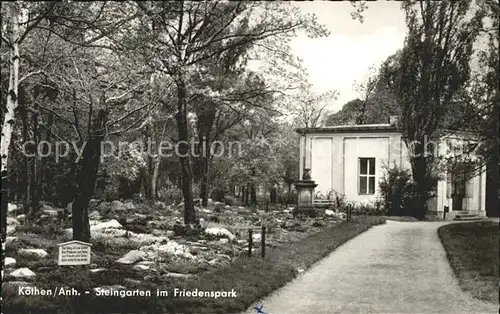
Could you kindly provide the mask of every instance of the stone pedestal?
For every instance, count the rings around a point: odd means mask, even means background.
[[[296,209],[294,211],[294,217],[298,214],[305,214],[308,216],[316,216],[316,212],[313,203],[314,191],[317,185],[314,181],[310,179],[309,169],[305,169],[305,173],[302,180],[296,182],[295,185],[298,195],[298,201]]]

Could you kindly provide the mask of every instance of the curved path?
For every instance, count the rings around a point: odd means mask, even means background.
[[[293,281],[260,302],[263,311],[268,314],[376,313],[448,313],[452,314],[463,313],[498,313],[498,305],[488,303],[472,298],[461,290],[446,257],[445,252],[437,233],[437,228],[450,222],[405,222],[387,221],[385,225],[376,226],[347,242]],[[256,304],[244,313],[257,313],[253,308]]]

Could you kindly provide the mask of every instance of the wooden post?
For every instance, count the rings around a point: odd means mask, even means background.
[[[262,226],[261,237],[261,254],[263,259],[265,256],[265,245],[266,231],[266,227],[264,226]]]
[[[347,221],[350,221],[351,219],[352,205],[349,204],[347,208],[347,213],[346,215]]]
[[[250,228],[248,231],[249,236],[248,243],[248,256],[251,257],[252,255],[253,238],[252,235],[253,237],[253,229]]]

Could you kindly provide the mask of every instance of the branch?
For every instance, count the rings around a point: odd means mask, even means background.
[[[122,121],[136,112],[148,106],[150,104],[146,104],[131,111],[126,114],[122,117],[112,122],[108,123],[108,125],[106,126],[110,127]],[[152,109],[158,104],[155,104],[148,112],[152,111]]]
[[[11,44],[9,40],[2,35],[1,38],[2,41],[9,46],[10,49],[13,49],[13,45]]]
[[[155,108],[157,104],[156,104],[142,116],[138,119],[132,124],[126,128],[124,129],[109,133],[109,135],[114,135],[125,132],[129,131],[129,130],[143,120],[146,116],[150,114],[151,111]],[[144,123],[138,128],[133,131],[140,130],[146,123],[146,121],[144,121]],[[114,124],[118,121],[116,121],[111,124]],[[141,108],[143,108],[142,106]],[[137,111],[136,109],[135,111]]]
[[[47,76],[47,74],[43,71],[45,70],[36,70],[38,71],[31,72],[26,74],[26,75],[19,79],[19,84],[20,84],[25,80],[32,76],[41,74],[45,76]]]

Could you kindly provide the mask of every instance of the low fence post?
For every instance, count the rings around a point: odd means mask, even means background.
[[[350,203],[347,208],[347,216],[346,214],[347,221],[350,221],[351,219],[352,206]]]
[[[248,231],[249,238],[248,239],[248,256],[251,257],[252,255],[253,238],[253,229],[250,228]]]
[[[266,231],[266,227],[264,226],[262,226],[261,237],[261,255],[263,259],[265,256],[265,247]]]

